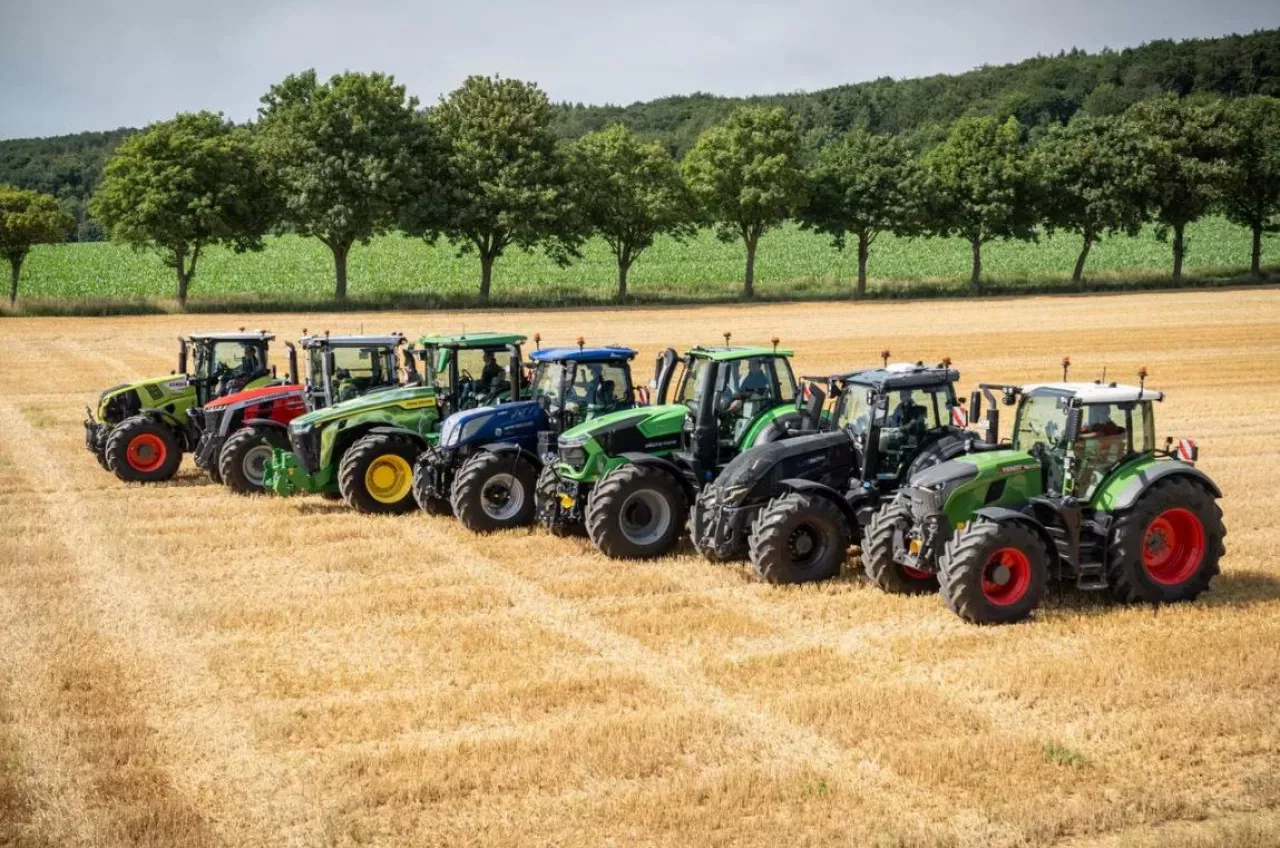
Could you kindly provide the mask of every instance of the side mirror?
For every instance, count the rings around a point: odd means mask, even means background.
[[[1083,411],[1082,407],[1078,406],[1072,406],[1067,409],[1065,425],[1063,436],[1063,443],[1069,445],[1075,442],[1079,435],[1081,427]]]
[[[826,392],[820,387],[813,385],[801,429],[808,431],[816,431],[820,429],[823,408],[826,400]]]
[[[971,393],[969,400],[968,414],[970,421],[980,420],[982,408],[982,393],[976,390]]]
[[[285,342],[288,352],[289,380],[291,384],[299,384],[299,376],[297,352],[295,345],[289,342]]]

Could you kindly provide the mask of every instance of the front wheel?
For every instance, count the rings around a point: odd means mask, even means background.
[[[763,509],[753,525],[750,542],[750,559],[762,578],[772,584],[795,584],[826,580],[838,575],[845,559],[851,539],[849,523],[843,512],[828,497],[800,492],[793,492],[774,499]]]
[[[469,458],[459,471],[452,490],[451,503],[455,514],[463,525],[474,532],[483,533],[530,524],[534,518],[537,469],[523,456],[515,452],[499,453],[481,450]]]
[[[627,463],[607,472],[592,489],[586,509],[586,523],[589,536],[598,549],[610,557],[626,559],[646,559],[660,556],[672,550],[678,541],[687,519],[688,503],[683,489],[671,474],[662,469]]]
[[[121,480],[127,482],[162,482],[172,478],[181,462],[182,450],[177,438],[170,428],[151,418],[144,416],[136,416],[127,419],[115,427],[108,437],[105,452],[108,468]]]
[[[413,496],[420,509],[430,515],[447,516],[452,515],[452,508],[448,500],[436,494],[433,480],[434,470],[429,461],[430,451],[420,454],[414,465],[413,474]]]
[[[1000,624],[1026,619],[1041,602],[1048,579],[1047,551],[1037,533],[1020,522],[997,522],[977,518],[948,542],[940,560],[940,580],[942,596],[952,611],[968,621],[979,624]]]
[[[385,514],[405,513],[416,508],[412,491],[413,463],[419,452],[418,446],[405,437],[387,434],[369,434],[356,441],[342,458],[339,470],[339,488],[348,506],[362,513]]]
[[[930,571],[913,567],[902,562],[919,554],[911,551],[912,543],[910,536],[913,522],[909,503],[896,499],[889,502],[871,517],[867,527],[862,560],[867,577],[885,592],[893,594],[926,594],[936,592],[939,586],[937,575]]]
[[[1188,480],[1175,478],[1156,482],[1140,499],[1135,507],[1116,521],[1108,553],[1108,578],[1113,596],[1120,602],[1168,603],[1192,600],[1208,588],[1211,581],[1219,572],[1219,559],[1224,553],[1223,538],[1225,534],[1221,510],[1213,496],[1202,487]]]
[[[544,465],[536,481],[535,496],[535,511],[538,522],[555,537],[582,536],[584,529],[581,522],[566,517],[565,512],[560,503],[560,483],[554,468],[554,462]]]
[[[263,482],[266,464],[270,461],[274,449],[289,450],[288,438],[283,431],[272,427],[251,426],[241,428],[231,435],[223,446],[211,471],[216,467],[217,475],[226,486],[238,494],[258,494],[264,491]]]

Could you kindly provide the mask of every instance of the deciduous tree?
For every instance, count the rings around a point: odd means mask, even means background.
[[[91,214],[102,224],[111,239],[139,249],[155,250],[177,275],[177,302],[183,307],[202,252],[211,245],[225,245],[239,252],[262,249],[262,237],[271,223],[272,205],[247,129],[237,127],[217,113],[187,113],[155,124],[122,142],[104,170],[104,177],[91,202]]]
[[[743,295],[748,298],[754,297],[755,261],[759,241],[764,232],[779,225],[804,203],[807,181],[801,163],[801,138],[795,121],[784,109],[749,106],[736,109],[726,121],[703,132],[683,161],[682,169],[686,182],[722,241],[741,238],[747,250]]]
[[[1229,134],[1227,166],[1222,187],[1222,209],[1228,220],[1250,229],[1252,235],[1251,272],[1258,279],[1264,279],[1261,263],[1263,233],[1280,231],[1280,99],[1257,96],[1227,103],[1225,117]]]
[[[61,242],[74,230],[75,220],[61,209],[56,199],[49,195],[8,185],[0,185],[0,255],[9,262],[11,273],[9,300],[11,307],[16,301],[21,267],[32,245]]]

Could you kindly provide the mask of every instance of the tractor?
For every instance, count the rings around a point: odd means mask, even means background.
[[[277,383],[273,368],[268,369],[268,347],[274,336],[264,331],[246,331],[233,332],[203,332],[179,339],[178,369],[169,375],[115,386],[100,394],[96,414],[86,407],[86,447],[104,467],[125,482],[159,482],[171,479],[180,465],[183,453],[194,449],[200,437],[200,421],[191,413],[217,398],[243,390],[263,387]],[[194,352],[194,370],[188,374],[189,357]]]
[[[811,402],[820,408],[827,393],[836,397],[828,425],[816,432],[756,447],[739,455],[699,497],[692,511],[690,525],[694,546],[711,561],[722,561],[748,554],[759,575],[770,583],[801,583],[832,578],[840,572],[849,546],[859,544],[865,526],[882,501],[917,472],[965,453],[975,438],[964,429],[968,417],[953,388],[960,375],[946,358],[935,367],[906,363],[889,364],[886,350],[882,366],[824,378],[825,392],[812,377],[805,380]]]
[[[419,455],[437,441],[439,421],[456,411],[508,399],[521,379],[521,334],[474,333],[455,336],[423,336],[418,343],[423,373],[420,384],[382,390],[297,417],[289,424],[290,451],[274,449],[264,476],[264,488],[276,494],[316,493],[331,498],[341,497],[352,508],[363,513],[401,513],[416,509],[413,493],[413,465]]]
[[[548,454],[554,459],[556,435],[580,422],[636,406],[638,389],[632,386],[630,363],[637,353],[630,348],[611,346],[588,349],[580,337],[576,347],[540,349],[531,354],[531,399],[480,407],[454,413],[441,426],[439,442],[420,455],[414,469],[414,494],[421,507],[439,513],[447,503],[463,525],[476,533],[530,524],[534,517],[536,484]]]
[[[373,335],[324,335],[305,335],[299,342],[306,358],[307,382],[299,384],[297,351],[293,344],[285,343],[289,349],[290,383],[248,390],[216,399],[191,415],[200,419],[202,433],[194,454],[197,466],[205,469],[216,482],[221,482],[239,494],[262,493],[264,468],[274,449],[288,449],[288,423],[307,412],[398,385],[397,352],[405,340],[403,334]],[[411,381],[416,375],[412,355],[406,352],[403,360]]]
[[[658,358],[655,392],[656,405],[605,415],[566,430],[558,439],[558,460],[539,483],[539,517],[553,532],[566,533],[583,523],[595,546],[609,557],[637,559],[651,558],[670,552],[683,533],[689,507],[703,486],[715,479],[728,461],[750,447],[785,437],[800,429],[805,416],[789,361],[790,351],[767,347],[730,346],[730,334],[725,334],[725,347],[694,347],[683,356],[683,372],[677,383],[672,404],[664,403],[678,357],[670,348]]]
[[[949,608],[967,621],[981,624],[1014,622],[1027,618],[1039,605],[1050,580],[1073,582],[1078,589],[1107,591],[1116,601],[1162,603],[1191,600],[1207,589],[1219,569],[1225,530],[1217,501],[1222,492],[1195,464],[1199,452],[1193,441],[1169,439],[1157,446],[1153,406],[1165,396],[1145,387],[1147,371],[1141,368],[1138,385],[1067,381],[1068,360],[1064,360],[1063,382],[1021,386],[983,383],[970,399],[970,412],[976,419],[987,400],[986,440],[991,446],[919,472],[872,519],[863,551],[867,572],[894,575],[875,582],[891,591],[927,591],[938,585]],[[1004,405],[1017,406],[1011,442],[997,444],[999,421],[996,392]]]

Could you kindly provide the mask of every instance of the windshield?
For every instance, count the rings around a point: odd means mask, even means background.
[[[701,394],[702,386],[710,369],[710,360],[698,357],[685,359],[685,366],[680,379],[675,397],[675,402],[684,404],[691,410],[695,410],[697,397]]]
[[[428,345],[424,363],[429,365],[424,378],[442,394],[453,399],[457,409],[467,409],[493,402],[511,389],[506,365],[508,360],[506,346],[459,349]],[[456,358],[458,386],[449,386],[451,361]]]
[[[1012,442],[1014,450],[1029,451],[1038,444],[1053,451],[1061,446],[1061,440],[1065,430],[1067,396],[1060,394],[1025,395],[1018,409]]]
[[[249,381],[267,375],[265,345],[260,340],[247,341],[222,341],[196,343],[196,377],[242,386]]]
[[[549,411],[558,410],[560,406],[560,392],[565,373],[565,367],[563,363],[557,362],[542,362],[537,364],[534,375],[532,391],[533,399]]]
[[[332,389],[336,400],[340,401],[355,397],[377,387],[392,385],[396,382],[396,362],[394,349],[386,346],[336,347],[331,348],[333,355],[333,372],[330,376]],[[308,353],[309,381],[313,387],[319,389],[324,371],[323,362],[325,347],[312,347]]]

